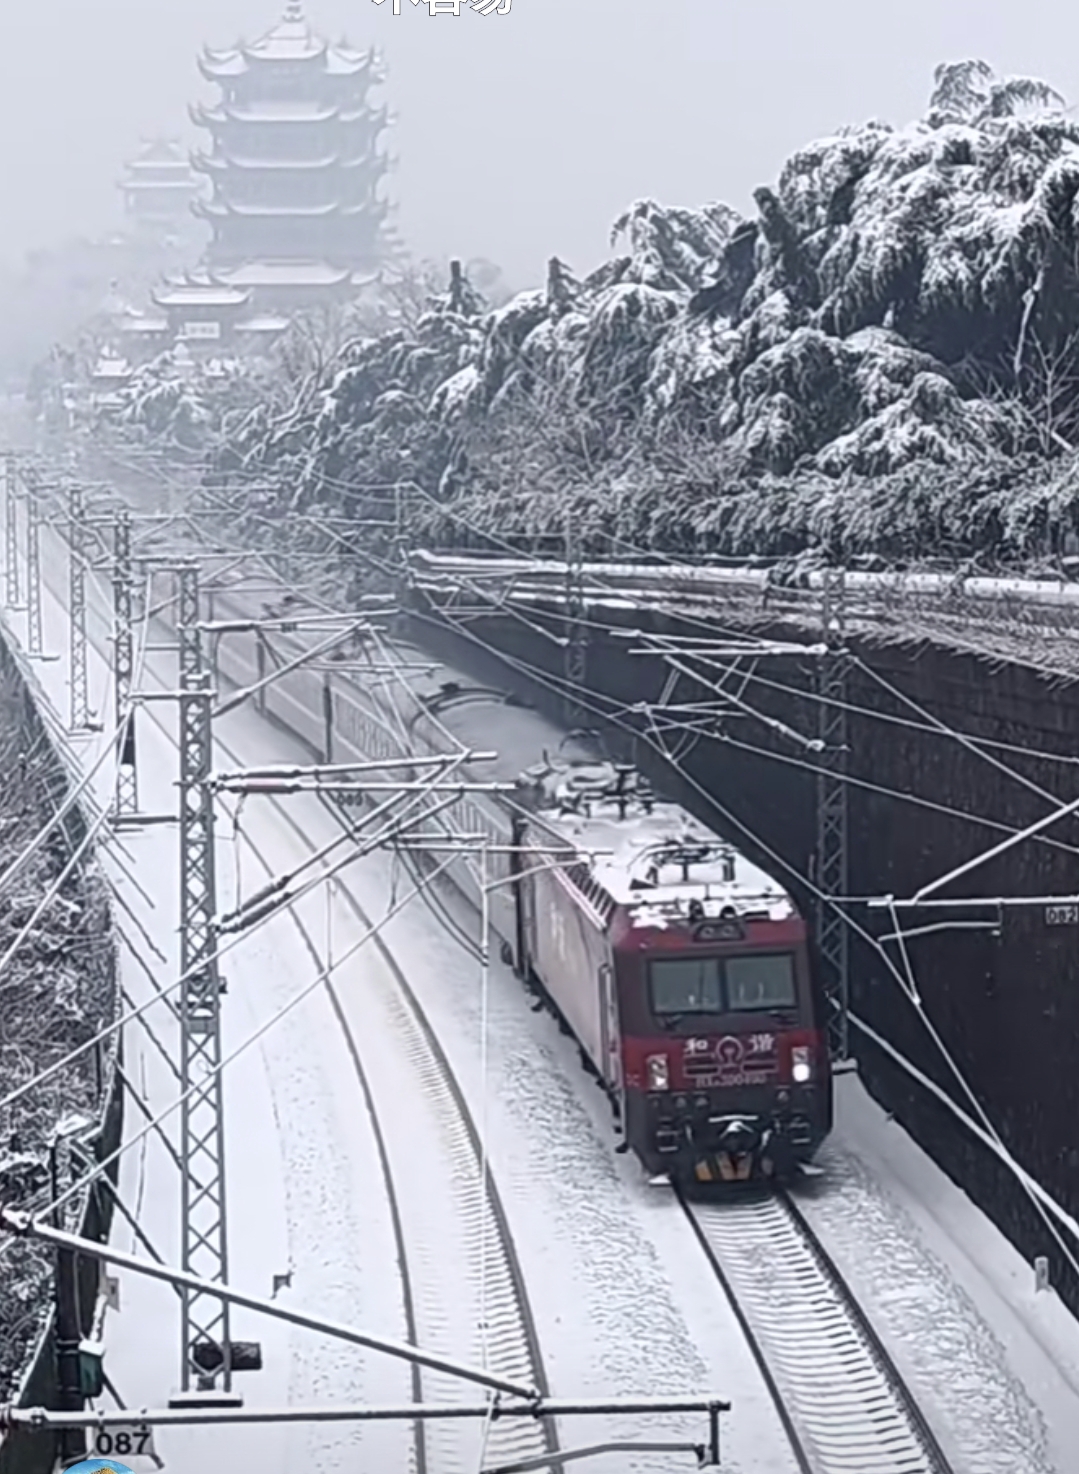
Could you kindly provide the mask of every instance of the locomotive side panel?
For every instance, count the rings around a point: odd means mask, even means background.
[[[618,1089],[617,1070],[612,1071],[606,1033],[608,1020],[601,979],[610,975],[611,951],[604,929],[577,902],[567,879],[556,869],[539,869],[521,884],[529,887],[527,935],[528,961],[537,978],[573,1032],[582,1049],[608,1085]],[[531,867],[531,858],[525,856],[525,868]]]

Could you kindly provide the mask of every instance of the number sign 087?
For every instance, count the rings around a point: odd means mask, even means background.
[[[1061,903],[1053,905],[1048,905],[1045,909],[1045,921],[1047,925],[1079,925],[1079,904],[1071,903]]]
[[[154,1457],[153,1429],[148,1424],[115,1424],[93,1430],[94,1456],[99,1458]]]

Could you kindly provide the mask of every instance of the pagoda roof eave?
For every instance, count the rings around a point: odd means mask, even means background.
[[[219,268],[214,273],[214,280],[239,288],[316,289],[343,285],[350,279],[349,268],[337,268],[322,260],[248,260],[237,267],[226,269]]]
[[[239,217],[252,218],[318,218],[331,216],[342,209],[337,201],[319,205],[289,206],[265,206],[216,201],[195,201],[193,207],[196,214],[211,218]]]
[[[247,305],[252,297],[250,291],[215,284],[205,285],[189,283],[177,283],[162,291],[156,289],[151,292],[152,299],[157,306],[165,308],[174,307],[241,307]]]
[[[180,159],[163,160],[143,159],[132,160],[125,165],[126,170],[132,174],[151,171],[160,172],[183,173],[189,170],[190,166],[187,157]]]
[[[231,104],[221,103],[211,107],[197,103],[188,110],[192,119],[199,126],[212,128],[230,125],[288,123],[302,124],[321,123],[333,120],[352,121],[354,117],[344,114],[337,105],[315,105],[263,104],[249,108],[242,108]],[[357,119],[365,116],[362,109],[353,116]]]
[[[248,172],[269,171],[286,173],[290,171],[306,173],[328,169],[339,164],[348,167],[336,153],[312,160],[269,159],[247,158],[237,155],[200,154],[193,158],[193,167],[204,173],[219,175],[225,174],[232,169]]]
[[[165,191],[184,192],[196,192],[201,186],[201,181],[189,178],[184,180],[169,180],[163,181],[141,180],[127,180],[121,181],[119,187],[126,191],[153,192]]]
[[[249,70],[246,61],[240,49],[218,52],[207,47],[197,61],[200,72],[206,80],[214,82],[227,78],[233,78],[244,74]]]

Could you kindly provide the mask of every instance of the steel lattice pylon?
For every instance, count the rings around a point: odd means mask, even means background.
[[[118,743],[115,805],[117,814],[132,814],[138,810],[136,752],[135,712],[130,703],[134,670],[133,594],[134,581],[130,514],[125,508],[117,512],[114,528],[114,560],[113,583],[114,607],[114,693],[115,717]]]
[[[27,651],[33,655],[41,655],[43,648],[41,585],[40,536],[41,509],[37,485],[24,480],[26,511],[26,538],[27,558],[26,581],[27,635]]]
[[[845,645],[843,570],[829,570],[826,574],[823,599],[823,635],[829,652],[821,657],[818,670],[819,720],[818,735],[822,744],[817,785],[817,818],[816,881],[820,894],[817,911],[817,942],[823,969],[823,983],[829,1006],[829,1042],[834,1058],[847,1059],[849,1044],[849,932],[844,914],[827,898],[848,896],[848,820],[846,775],[848,748],[847,687],[848,660]]]
[[[581,694],[587,680],[587,632],[585,622],[586,612],[584,584],[583,554],[575,520],[571,514],[565,525],[565,565],[566,581],[565,590],[566,620],[564,656],[564,676],[567,688],[566,699],[566,713],[571,726],[579,726],[588,716],[582,703]]]
[[[84,730],[89,724],[86,579],[86,521],[83,488],[75,482],[68,488],[69,588],[71,684],[70,726],[73,731]]]
[[[16,471],[14,457],[9,454],[4,457],[5,510],[5,601],[9,609],[15,610],[20,607],[19,552],[18,543],[18,504]]]
[[[181,989],[181,1229],[183,1270],[214,1282],[228,1281],[223,1098],[221,1072],[220,989],[214,921],[216,906],[213,797],[207,783],[212,765],[212,693],[198,628],[200,603],[198,566],[184,564],[178,571],[179,593],[180,710],[181,973],[184,979]],[[184,1289],[182,1300],[182,1389],[212,1387],[219,1373],[226,1391],[232,1386],[228,1306],[209,1294]]]

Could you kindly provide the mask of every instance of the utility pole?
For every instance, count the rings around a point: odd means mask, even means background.
[[[27,642],[28,654],[39,657],[43,651],[42,618],[42,599],[40,543],[41,508],[36,481],[24,480],[27,525],[26,530],[27,563],[26,576]]]
[[[114,610],[114,686],[115,718],[118,744],[115,807],[118,815],[136,813],[138,806],[136,753],[135,710],[130,701],[134,671],[134,642],[133,619],[134,572],[132,558],[131,517],[126,507],[117,511],[114,527],[114,559],[113,582]]]
[[[83,486],[73,482],[68,489],[70,655],[71,690],[70,727],[72,731],[84,731],[89,725],[86,577],[86,525]]]
[[[849,1050],[849,933],[846,918],[830,898],[848,896],[848,803],[847,786],[848,732],[847,691],[848,661],[845,640],[845,577],[843,568],[826,570],[823,591],[822,621],[825,650],[818,667],[818,734],[821,751],[817,782],[817,851],[816,880],[819,894],[817,909],[817,941],[824,973],[823,982],[829,1008],[829,1042],[834,1059],[846,1060]]]
[[[208,782],[212,767],[212,687],[204,664],[200,630],[199,569],[195,563],[178,566],[178,608],[180,715],[180,847],[181,851],[180,964],[183,981],[180,1000],[182,1109],[180,1134],[182,1271],[210,1282],[227,1283],[228,1275],[220,1004],[221,992],[216,956],[216,896],[214,850],[214,798]],[[231,1390],[232,1360],[228,1304],[207,1292],[184,1287],[182,1294],[182,1390],[212,1390],[220,1373],[225,1393]]]
[[[84,1408],[85,1402],[82,1391],[80,1351],[81,1337],[77,1256],[74,1250],[57,1246],[54,1276],[55,1294],[55,1348],[59,1406],[62,1410],[76,1412]],[[58,1435],[58,1451],[62,1465],[86,1456],[86,1437],[84,1428],[63,1428]],[[50,1176],[54,1202],[60,1195],[59,1168],[58,1158],[60,1142],[55,1140],[50,1147]],[[62,1208],[52,1213],[53,1227],[61,1231],[65,1228]]]
[[[566,699],[566,711],[570,726],[577,727],[586,719],[587,714],[581,700],[581,693],[587,679],[587,631],[585,622],[586,612],[584,588],[583,554],[574,513],[566,516],[564,531],[566,625],[564,655],[564,675],[567,688]]]
[[[394,487],[394,512],[392,561],[392,573],[394,584],[394,597],[399,616],[403,614],[407,604],[409,563],[408,510],[405,485],[398,481]]]
[[[16,610],[21,608],[19,571],[17,477],[14,455],[8,452],[4,458],[5,506],[5,546],[6,604],[9,609]]]

